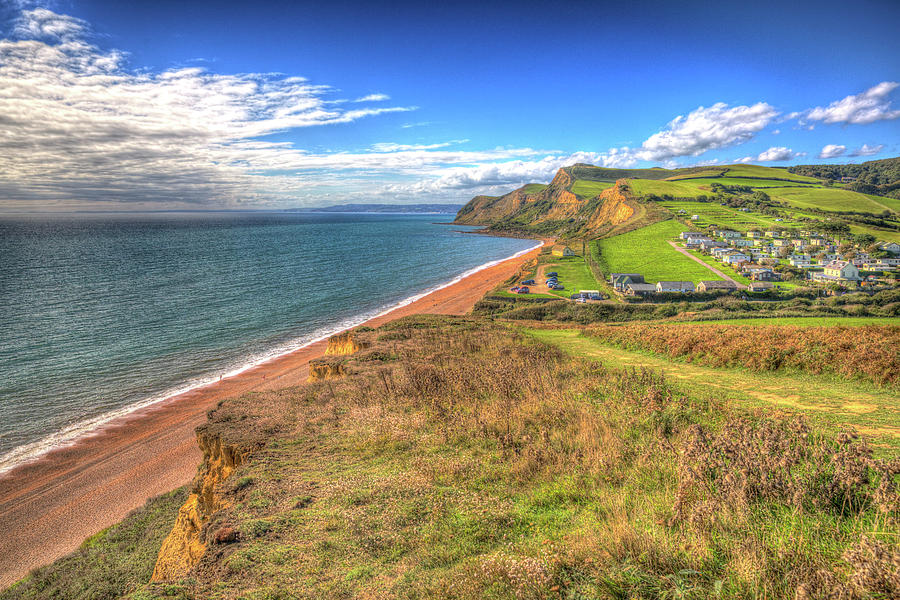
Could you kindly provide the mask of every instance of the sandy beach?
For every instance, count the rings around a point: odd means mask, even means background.
[[[85,538],[117,522],[148,499],[190,482],[202,458],[195,441],[194,429],[203,422],[207,411],[222,399],[254,390],[280,388],[305,382],[309,360],[323,354],[327,342],[321,341],[253,368],[237,375],[159,403],[109,424],[71,446],[56,450],[0,476],[0,588],[6,587],[26,574],[32,568],[46,564],[76,549]],[[514,274],[522,263],[537,255],[538,249],[511,259],[477,272],[453,284],[369,321],[365,325],[375,326],[411,314],[465,314],[486,292]]]

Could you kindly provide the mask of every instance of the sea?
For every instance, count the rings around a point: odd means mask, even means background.
[[[277,212],[189,212],[181,213],[29,215],[0,215],[0,473],[95,431],[109,421],[178,394],[234,374],[344,330],[509,257],[523,253],[536,246],[536,241],[468,234],[474,228],[437,223],[452,220],[452,215],[419,215]]]

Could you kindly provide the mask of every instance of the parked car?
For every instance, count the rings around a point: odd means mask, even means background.
[[[533,285],[535,284],[535,280],[531,279],[527,279],[520,282],[521,285]]]
[[[521,294],[528,294],[530,291],[528,287],[520,287],[516,293]]]
[[[603,298],[604,297],[600,294],[590,294],[589,297],[590,300],[602,300]]]
[[[549,278],[554,277],[558,277],[558,273],[556,272],[547,272],[549,273],[545,273],[545,276]]]
[[[556,290],[563,290],[566,288],[562,285],[557,284],[555,285],[549,286],[551,289]]]
[[[578,294],[574,294],[570,295],[570,299],[576,300],[582,297],[582,296],[579,292]]]
[[[582,297],[579,296],[577,299],[577,302],[581,303],[585,303],[586,301],[586,299]]]

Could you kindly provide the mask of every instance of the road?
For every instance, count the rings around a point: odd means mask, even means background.
[[[688,252],[684,248],[678,247],[674,241],[667,242],[675,249],[681,253],[705,267],[717,275],[724,279],[732,282],[736,284],[738,289],[743,290],[747,289],[747,287],[721,271],[711,266]]]

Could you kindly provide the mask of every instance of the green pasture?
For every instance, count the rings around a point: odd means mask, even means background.
[[[597,282],[584,259],[579,256],[564,258],[554,257],[545,263],[544,272],[557,271],[559,278],[559,283],[563,285],[566,289],[558,291],[549,292],[557,297],[568,298],[573,294],[585,290],[598,290],[602,288]]]
[[[521,188],[524,193],[529,194],[537,193],[541,191],[548,186],[545,184],[532,183],[526,185]]]
[[[599,261],[604,274],[616,272],[641,273],[650,284],[660,281],[686,281],[717,280],[721,278],[694,261],[680,253],[669,245],[668,240],[674,240],[686,228],[675,220],[667,220],[623,234],[593,242],[599,248]]]
[[[774,199],[785,201],[792,206],[800,208],[812,208],[829,211],[846,211],[865,212],[877,214],[885,210],[900,211],[900,200],[864,194],[844,189],[830,188],[808,188],[786,187],[766,192]]]
[[[599,194],[604,190],[613,186],[614,182],[593,181],[583,180],[576,180],[571,189],[574,194],[583,198],[591,198]]]
[[[699,215],[699,221],[692,221],[692,227],[704,228],[713,223],[719,225],[725,226],[737,231],[764,230],[803,227],[803,223],[793,219],[786,219],[776,223],[775,218],[755,212],[742,212],[737,209],[710,202],[674,201],[665,201],[658,204],[676,213],[680,210],[685,210],[686,214],[678,216],[689,219],[694,214]]]

